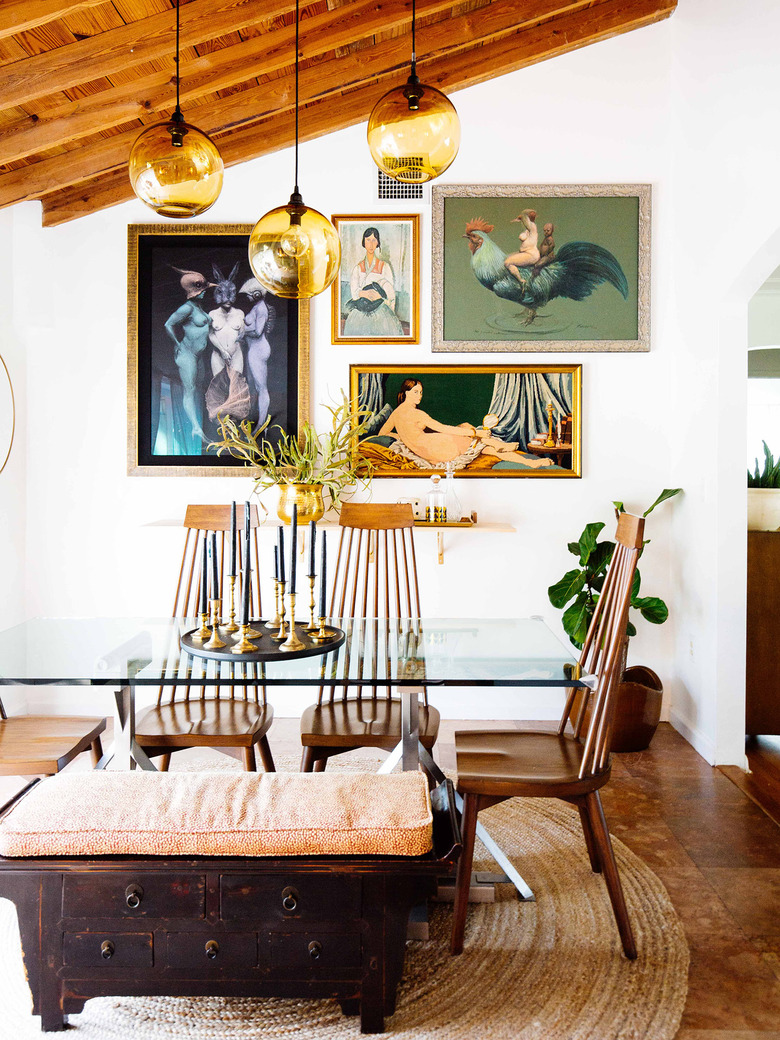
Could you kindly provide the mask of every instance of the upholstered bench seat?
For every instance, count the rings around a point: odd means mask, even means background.
[[[360,774],[134,773],[94,772],[87,774],[63,774],[46,779],[31,790],[0,825],[0,855],[10,857],[137,855],[281,856],[348,855],[422,855],[432,849],[432,812],[427,783],[422,773],[410,772],[390,775]]]

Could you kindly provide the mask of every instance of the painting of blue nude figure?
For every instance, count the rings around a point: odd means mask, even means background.
[[[411,371],[407,366],[351,366],[351,396],[362,416],[369,416],[368,431],[358,443],[359,453],[372,463],[375,476],[430,476],[432,471],[445,470],[450,463],[457,476],[580,476],[581,447],[580,412],[580,366],[547,366],[536,368],[517,366],[421,366]]]

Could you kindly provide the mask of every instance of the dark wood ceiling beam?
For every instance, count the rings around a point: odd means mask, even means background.
[[[97,6],[106,0],[54,0],[3,0],[0,10],[0,40],[31,29],[54,20],[65,17],[80,9]]]
[[[85,39],[0,67],[0,109],[7,109],[72,88],[79,84],[100,79],[140,64],[173,55],[175,41],[175,8]],[[180,46],[184,49],[295,10],[295,0],[216,0],[192,0],[181,8]]]
[[[609,8],[617,25],[625,19],[625,3],[620,0],[604,0],[595,8],[585,1],[575,12],[539,25],[535,17],[532,29],[517,33],[517,7],[514,0],[501,0],[485,8],[426,27],[425,46],[433,49],[433,58],[418,49],[418,69],[423,80],[427,76],[447,80],[447,57],[461,50],[469,52],[482,41],[490,41],[503,34],[510,34],[514,45],[531,55],[551,38],[557,48],[558,38],[564,40],[587,32],[586,25],[596,9]],[[132,130],[68,152],[66,161],[60,154],[0,176],[0,207],[48,193],[109,171],[125,163],[139,130]],[[299,75],[301,104],[372,83],[375,100],[383,90],[376,82],[400,74],[410,60],[407,36],[391,38],[365,52],[357,51],[310,66]],[[290,108],[294,102],[294,74],[289,74],[255,88],[248,89],[191,110],[188,116],[203,131],[215,137],[221,150],[223,135]],[[662,0],[634,0],[630,8],[647,8],[655,12]],[[470,58],[462,68],[465,76],[482,63],[482,48],[477,62]],[[531,42],[523,46],[526,32],[531,34]]]
[[[670,16],[676,7],[676,0],[633,0],[629,6],[622,0],[609,0],[595,8],[591,8],[592,19],[590,29],[581,19],[569,18],[546,27],[542,26],[469,51],[437,60],[421,68],[421,78],[448,91],[462,89],[518,69],[656,22]],[[91,183],[88,190],[80,186],[57,192],[43,199],[43,226],[52,226],[128,200],[133,196],[125,169],[119,169]],[[335,94],[308,105],[302,115],[300,139],[306,141],[365,121],[383,88],[375,83],[341,95]],[[290,146],[294,133],[292,112],[275,114],[219,141],[224,160],[230,166]],[[316,206],[316,199],[308,197],[306,171],[302,170],[301,182],[304,198]],[[256,219],[262,214],[248,214],[246,220]]]

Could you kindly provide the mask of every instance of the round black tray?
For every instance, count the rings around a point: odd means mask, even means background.
[[[249,627],[263,633],[258,637],[250,637],[250,641],[259,648],[254,652],[232,653],[230,647],[240,640],[240,631],[235,633],[227,633],[223,627],[219,627],[219,636],[227,646],[217,649],[208,649],[200,642],[192,639],[198,629],[190,630],[180,636],[180,645],[185,651],[194,656],[228,662],[263,662],[273,660],[290,660],[321,655],[338,648],[344,643],[346,636],[344,631],[330,626],[325,626],[335,635],[326,642],[314,642],[302,626],[296,625],[296,633],[299,640],[304,644],[301,650],[282,650],[280,644],[265,627],[265,620],[252,620]]]

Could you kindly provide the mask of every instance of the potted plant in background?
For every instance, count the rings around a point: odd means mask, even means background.
[[[587,524],[578,541],[568,543],[569,552],[578,557],[579,566],[567,572],[560,581],[548,588],[548,596],[553,606],[565,610],[562,619],[563,628],[575,646],[581,649],[597,603],[615,547],[612,541],[599,541],[598,536],[606,525],[600,522]],[[628,638],[637,633],[633,622],[629,619],[623,655],[622,679],[619,688],[617,709],[611,746],[611,750],[621,752],[642,750],[649,746],[660,719],[663,691],[662,683],[656,673],[646,665],[625,668]],[[640,595],[641,577],[637,568],[632,588],[631,605],[646,620],[654,624],[661,624],[668,619],[668,606],[658,597]],[[682,489],[665,489],[642,515],[646,517],[661,503],[679,494]],[[625,511],[622,502],[614,502],[616,516]],[[645,540],[640,557],[649,541]]]
[[[303,422],[299,436],[285,432],[279,425],[270,428],[280,431],[275,445],[263,435],[271,423],[270,418],[256,430],[247,419],[237,425],[229,416],[219,418],[221,439],[212,444],[219,456],[226,453],[243,461],[254,470],[255,492],[259,495],[270,487],[279,486],[278,516],[286,523],[290,522],[294,503],[298,508],[298,522],[302,524],[320,519],[331,505],[337,508],[342,496],[359,483],[367,484],[371,476],[371,465],[354,451],[354,445],[368,425],[366,418],[360,411],[351,410],[349,400],[343,394],[341,404],[326,407],[331,416],[331,431],[319,435],[312,424]],[[330,499],[326,504],[324,499],[325,491]]]
[[[759,471],[759,462],[756,457],[754,472],[747,470],[748,502],[748,530],[762,530],[775,531],[780,528],[780,469],[780,458],[776,463],[765,441],[762,441],[764,453],[763,469]]]

